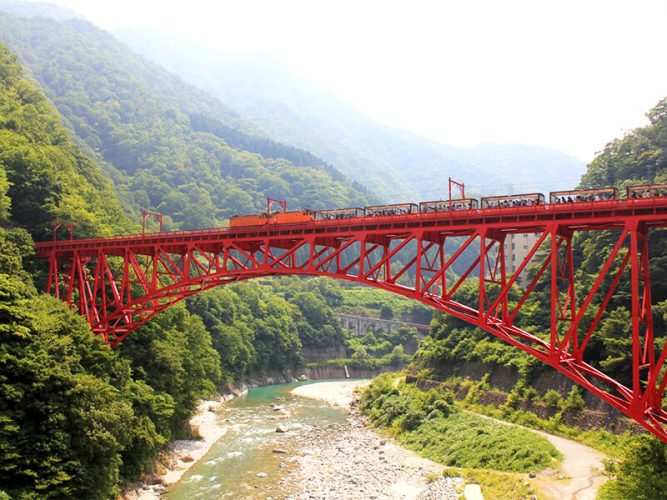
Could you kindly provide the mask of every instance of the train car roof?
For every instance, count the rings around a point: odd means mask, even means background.
[[[409,206],[417,206],[417,204],[412,202],[405,202],[407,203],[386,204],[384,205],[366,206],[365,209],[369,209],[384,208],[390,207]]]
[[[230,216],[230,220],[231,218],[242,217],[253,217],[251,216],[262,217],[267,215],[265,213],[261,213],[259,214],[237,214]]]
[[[314,211],[318,213],[327,212],[333,212],[349,210],[363,210],[362,208],[358,207],[349,207],[348,208],[344,208],[326,209],[320,210]]]
[[[601,188],[579,189],[571,190],[557,191],[553,191],[549,193],[552,195],[560,195],[567,194],[586,193],[592,192],[609,191],[618,191],[617,187],[609,186]]]
[[[628,188],[629,190],[643,188],[641,189],[650,188],[667,188],[667,183],[662,183],[664,184],[645,184],[641,185],[627,186],[627,190]]]
[[[450,203],[466,201],[479,201],[475,198],[461,198],[459,199],[446,200],[442,200],[424,201],[420,202],[420,204],[439,203]]]

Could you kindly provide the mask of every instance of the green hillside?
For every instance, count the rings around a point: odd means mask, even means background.
[[[407,131],[384,126],[368,118],[330,93],[296,77],[277,61],[267,56],[255,54],[224,54],[150,30],[123,29],[114,32],[131,47],[143,55],[218,98],[280,140],[314,152],[349,176],[390,200],[440,199],[447,194],[447,180],[449,176],[466,182],[471,192],[482,193],[547,191],[553,187],[564,189],[575,186],[584,169],[584,163],[561,152],[540,146],[486,144],[469,148],[452,147],[416,135]]]
[[[0,192],[0,215],[6,223],[26,228],[35,238],[45,239],[53,228],[53,222],[58,219],[73,222],[76,233],[81,236],[127,231],[130,227],[123,215],[123,211],[113,192],[110,184],[96,164],[83,154],[79,148],[70,142],[68,131],[61,123],[57,111],[38,89],[24,78],[22,69],[14,55],[2,47],[0,54]]]
[[[219,102],[158,67],[141,59],[107,33],[84,21],[79,20],[57,21],[41,17],[22,18],[0,13],[0,40],[16,51],[88,151],[104,161],[127,208],[135,212],[146,207],[167,214],[166,226],[170,229],[216,226],[233,214],[259,212],[265,204],[266,195],[287,199],[289,207],[316,209],[339,206],[362,206],[367,203],[367,193],[349,183],[335,170],[313,155],[275,142]]]

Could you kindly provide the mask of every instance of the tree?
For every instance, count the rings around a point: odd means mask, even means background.
[[[394,366],[398,366],[402,364],[405,356],[403,346],[399,345],[394,347],[392,351],[390,359],[391,359],[391,364]]]
[[[394,315],[394,313],[391,307],[387,305],[383,305],[381,309],[380,316],[381,319],[389,320],[393,319]]]
[[[30,287],[15,278],[0,273],[0,484],[8,485],[12,496],[31,494],[48,497],[106,498],[115,492],[120,475],[121,455],[132,435],[133,407],[123,394],[123,389],[130,379],[130,368],[96,337],[92,335],[85,320],[61,302],[46,296],[36,296]]]
[[[616,478],[603,486],[599,498],[606,500],[624,499],[651,500],[658,498],[663,498],[667,487],[667,445],[656,438],[648,435],[641,435],[633,438],[625,449],[620,463],[612,470]]]

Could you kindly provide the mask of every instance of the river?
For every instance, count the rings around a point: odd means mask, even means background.
[[[290,393],[295,387],[309,385],[313,382],[283,384],[251,389],[246,395],[227,402],[216,417],[230,430],[163,496],[170,499],[217,498],[249,499],[316,498],[458,498],[464,481],[440,475],[443,467],[383,439],[364,425],[359,416],[347,414],[343,409],[351,397],[353,384],[339,381],[300,389],[304,395],[329,400],[325,402],[295,396]],[[601,469],[603,456],[586,446],[534,430],[548,439],[563,453],[562,473],[556,478],[554,470],[548,469],[533,480],[546,498],[561,498],[576,499],[595,498],[599,487],[606,479],[596,469]],[[288,432],[276,432],[281,426]],[[439,476],[438,482],[429,479]]]
[[[179,482],[171,486],[164,496],[169,499],[216,498],[283,498],[291,493],[292,484],[284,479],[296,468],[291,458],[298,450],[297,436],[317,428],[344,422],[346,418],[345,412],[320,401],[291,396],[290,391],[296,387],[310,382],[302,382],[267,386],[249,390],[247,394],[236,398],[227,403],[218,417],[229,425],[230,429],[209,451],[206,455],[187,472]],[[278,426],[289,426],[289,432],[281,433],[275,431]],[[287,453],[273,453],[276,448]]]

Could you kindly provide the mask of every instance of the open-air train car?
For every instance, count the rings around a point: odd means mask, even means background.
[[[530,193],[528,194],[522,194],[485,197],[481,198],[481,208],[516,208],[520,207],[542,205],[545,201],[545,196],[541,193]]]
[[[618,190],[614,187],[607,187],[605,188],[599,188],[584,190],[572,190],[552,192],[550,194],[550,204],[574,203],[587,202],[610,201],[618,198]]]
[[[419,206],[419,211],[422,213],[445,212],[467,210],[475,209],[478,208],[478,199],[457,199],[455,200],[446,200],[421,202]]]
[[[338,209],[319,210],[313,213],[314,219],[319,220],[333,220],[348,219],[360,217],[364,217],[364,209],[360,208],[344,208]]]
[[[418,213],[419,209],[418,205],[413,203],[404,203],[400,204],[382,205],[365,207],[365,216],[368,217],[390,216],[399,215],[404,215]]]
[[[646,198],[661,197],[667,197],[667,184],[657,184],[653,185],[646,185],[630,186],[626,188],[626,195],[628,199]]]

